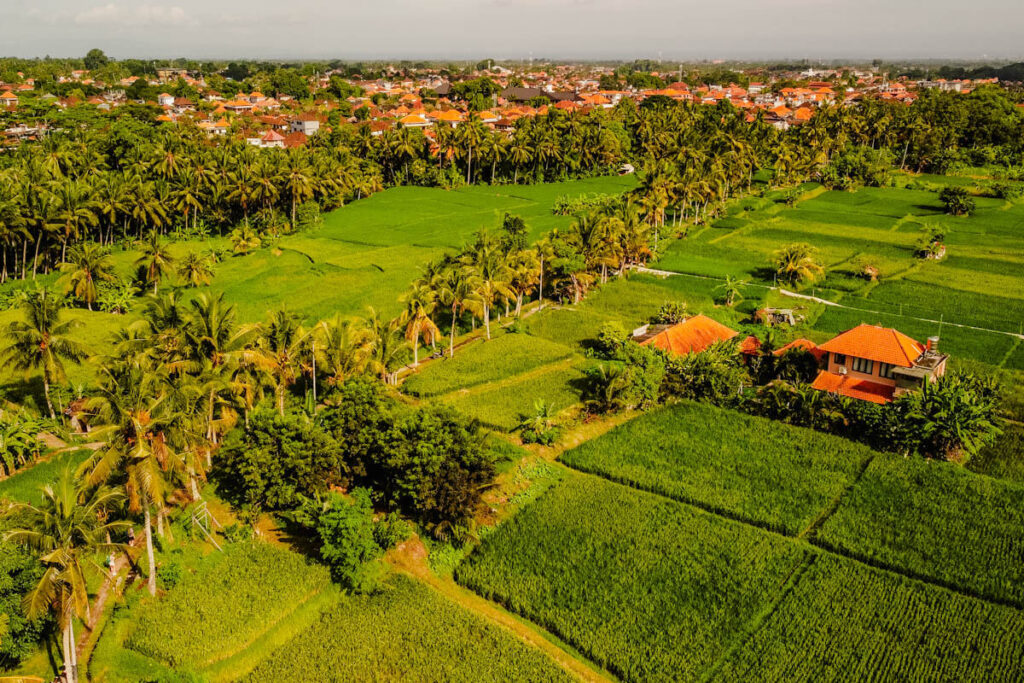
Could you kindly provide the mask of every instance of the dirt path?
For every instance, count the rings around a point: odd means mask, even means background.
[[[456,583],[453,579],[439,577],[432,572],[427,564],[427,551],[418,537],[413,537],[388,554],[388,561],[396,570],[429,586],[457,604],[509,632],[523,642],[542,651],[565,671],[578,680],[590,682],[610,682],[615,680],[610,674],[601,671],[588,662],[556,644],[552,636],[494,603],[481,597]]]

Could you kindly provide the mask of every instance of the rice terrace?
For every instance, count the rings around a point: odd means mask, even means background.
[[[922,57],[783,59],[639,59],[622,46],[641,34],[668,56],[674,46],[609,5],[541,8],[518,0],[471,10],[456,25],[554,25],[569,15],[609,47],[607,59],[535,59],[546,37],[526,32],[510,60],[246,59],[239,34],[301,54],[325,26],[385,30],[380,7],[351,24],[332,6],[315,17],[298,5],[270,39],[260,22],[218,36],[222,56],[191,42],[221,20],[184,7],[59,9],[44,24],[57,35],[101,37],[119,48],[72,57],[0,58],[0,683],[275,683],[279,681],[1024,681],[1024,62]],[[123,55],[136,31],[151,36],[155,50],[210,55],[210,61]],[[56,52],[37,17],[13,38],[16,53]],[[386,25],[410,45],[429,23],[418,8]],[[964,26],[963,37],[994,48],[1003,29]],[[614,40],[589,20],[592,13],[622,27]],[[466,54],[491,50],[465,31]],[[941,43],[928,18],[916,18],[920,32]],[[893,19],[907,26],[912,15],[897,1]],[[717,27],[711,7],[690,20]],[[660,19],[683,21],[678,9],[661,8]],[[36,27],[37,50],[18,43]]]

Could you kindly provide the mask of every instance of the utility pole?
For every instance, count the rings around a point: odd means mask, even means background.
[[[312,383],[314,403],[313,410],[315,415],[316,410],[317,396],[316,371],[315,344],[315,340],[311,344],[312,352]]]

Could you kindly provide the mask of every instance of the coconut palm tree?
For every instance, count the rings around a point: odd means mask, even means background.
[[[282,180],[285,192],[290,200],[290,228],[295,231],[297,205],[313,195],[313,179],[308,157],[300,147],[288,151],[281,168],[282,174]]]
[[[825,273],[825,269],[816,259],[815,250],[811,245],[804,243],[794,243],[785,246],[776,252],[773,258],[773,265],[780,279],[785,282],[794,285],[807,281],[813,281]]]
[[[485,247],[473,255],[470,264],[477,281],[477,287],[476,294],[481,306],[487,339],[491,340],[490,323],[490,311],[500,296],[511,299],[514,295],[509,284],[511,276],[505,257],[498,249]]]
[[[369,365],[371,370],[380,376],[382,381],[389,384],[394,384],[396,380],[395,373],[391,370],[400,357],[405,347],[405,341],[400,329],[400,318],[385,320],[374,309],[370,308],[367,323],[371,352]]]
[[[120,500],[122,494],[107,488],[98,488],[87,494],[81,490],[73,472],[68,468],[58,475],[56,481],[43,487],[41,504],[20,503],[13,505],[8,515],[18,526],[7,531],[4,537],[6,541],[21,544],[37,554],[45,569],[37,584],[24,598],[25,612],[29,618],[36,618],[48,611],[53,613],[61,630],[65,680],[74,683],[78,680],[78,667],[74,629],[75,616],[90,622],[86,570],[93,565],[92,558],[96,553],[108,553],[125,550],[125,545],[108,541],[110,536],[128,527],[126,522],[108,520],[108,514]]]
[[[418,348],[421,337],[426,343],[434,344],[440,332],[437,326],[431,317],[437,305],[436,290],[426,283],[419,282],[414,284],[412,289],[404,298],[406,308],[403,314],[403,320],[406,326],[405,331],[406,339],[413,344],[414,360],[414,367],[419,365],[418,358]]]
[[[142,267],[145,271],[145,281],[153,285],[153,294],[157,295],[159,282],[172,267],[175,260],[171,254],[167,243],[163,242],[157,232],[153,231],[148,239],[140,245],[140,255],[135,262],[136,267]]]
[[[148,589],[152,596],[156,590],[156,570],[152,536],[152,512],[156,512],[159,524],[162,529],[162,511],[169,494],[179,487],[186,471],[186,465],[178,448],[180,441],[175,432],[181,429],[182,415],[175,411],[168,397],[168,386],[164,373],[150,370],[133,359],[120,362],[110,362],[101,367],[98,393],[86,401],[86,409],[93,417],[93,422],[101,426],[96,431],[105,441],[105,446],[91,455],[81,467],[86,483],[91,486],[114,481],[124,490],[130,511],[143,514],[148,564]]]
[[[73,245],[68,253],[68,261],[61,264],[60,269],[63,274],[61,281],[65,288],[65,293],[69,293],[86,302],[88,310],[92,311],[92,306],[98,297],[98,282],[109,282],[115,279],[113,263],[107,250],[92,241]]]
[[[52,292],[42,289],[27,295],[21,308],[26,321],[13,321],[8,324],[4,335],[9,344],[0,352],[0,358],[13,369],[25,371],[42,370],[45,397],[50,417],[56,418],[50,394],[51,386],[56,382],[66,381],[65,362],[79,362],[88,355],[80,343],[70,338],[67,333],[82,323],[72,320],[62,321],[62,308],[59,300]]]
[[[316,343],[315,350],[320,370],[326,374],[328,386],[338,386],[351,377],[361,374],[366,369],[372,349],[369,336],[365,328],[356,321],[337,318],[321,322],[316,329]]]
[[[187,286],[196,287],[210,284],[213,276],[213,269],[208,256],[193,251],[186,254],[178,263],[176,270],[178,276]]]
[[[454,262],[447,270],[438,284],[437,296],[440,303],[448,308],[451,312],[451,319],[449,353],[449,357],[454,356],[454,340],[457,334],[459,316],[466,311],[477,312],[482,310],[479,305],[480,301],[477,296],[479,281],[472,268]]]
[[[276,406],[280,415],[284,414],[286,393],[297,380],[300,372],[300,362],[304,346],[310,334],[300,326],[297,316],[282,309],[272,315],[270,322],[259,326],[256,330],[256,342],[243,352],[243,359],[260,372],[274,389]]]

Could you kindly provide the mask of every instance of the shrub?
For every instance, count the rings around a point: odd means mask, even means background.
[[[343,586],[358,592],[368,592],[376,587],[381,572],[370,563],[380,556],[381,549],[376,540],[372,506],[369,491],[360,488],[354,490],[348,498],[336,493],[331,494],[315,518],[315,530],[320,540],[320,554],[330,568],[334,580]]]
[[[651,322],[654,324],[668,324],[673,325],[685,321],[687,314],[687,304],[684,302],[674,301],[663,304],[657,313],[652,317]]]
[[[939,199],[945,206],[946,213],[956,216],[965,216],[973,213],[976,207],[975,201],[970,195],[967,189],[959,186],[948,186],[943,188],[939,195]]]
[[[401,518],[397,513],[391,512],[375,524],[373,533],[375,541],[384,550],[390,549],[402,543],[410,538],[413,532],[409,523]]]
[[[612,321],[602,325],[599,331],[594,345],[594,349],[600,356],[610,359],[618,357],[625,346],[629,338],[629,334],[625,329],[622,324],[616,321]]]

